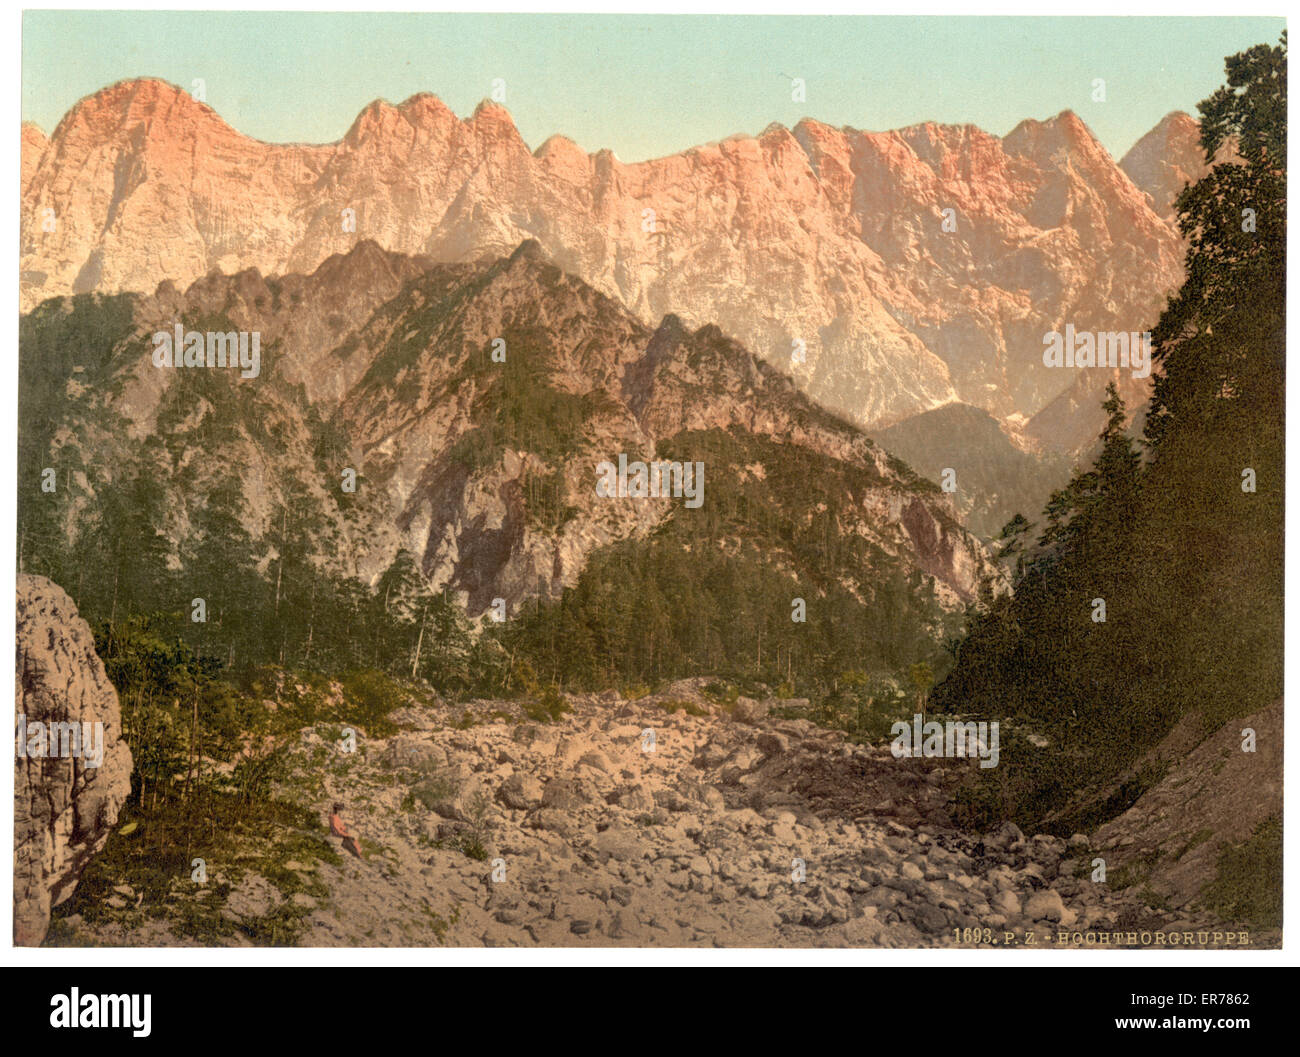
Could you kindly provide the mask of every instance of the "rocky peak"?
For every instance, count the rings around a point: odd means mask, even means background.
[[[383,133],[392,123],[398,115],[397,109],[385,100],[375,99],[360,111],[345,135],[342,142],[351,147],[356,147],[372,136]]]
[[[375,358],[341,407],[350,432],[361,440],[368,479],[386,482],[399,511],[397,521],[415,532],[403,545],[421,556],[435,583],[461,588],[467,583],[468,526],[500,517],[517,536],[495,572],[480,559],[472,605],[498,591],[512,606],[541,581],[552,597],[573,581],[598,541],[647,531],[641,509],[608,506],[591,499],[590,467],[614,451],[651,459],[660,443],[694,431],[731,430],[797,447],[820,458],[853,466],[863,481],[878,481],[881,492],[855,515],[865,518],[861,532],[880,533],[889,548],[937,579],[953,599],[972,597],[979,579],[992,571],[986,557],[937,496],[915,495],[874,446],[852,426],[818,410],[789,378],[755,357],[713,324],[692,330],[681,317],[669,313],[652,332],[619,305],[549,262],[537,242],[525,242],[506,260],[453,270],[437,267],[410,285],[360,332],[358,356]],[[524,455],[524,461],[494,463],[481,480],[455,473],[444,454],[481,430],[519,400],[566,403],[578,398],[591,401],[571,430],[540,444],[532,434],[501,437],[508,450]],[[560,474],[572,517],[554,539],[522,528],[511,511],[509,482],[528,473]],[[496,338],[504,339],[507,361],[493,366],[487,353]],[[557,447],[570,453],[556,462]]]
[[[511,263],[520,262],[533,262],[550,263],[550,259],[540,242],[531,238],[523,241],[512,253],[509,259]]]
[[[549,136],[534,153],[534,157],[540,162],[546,162],[550,167],[560,168],[573,167],[586,168],[589,162],[589,155],[571,139],[559,134]]]
[[[1208,170],[1200,140],[1199,122],[1180,110],[1167,115],[1126,153],[1119,166],[1138,188],[1148,196],[1156,212],[1171,222],[1175,216],[1173,202],[1184,186],[1201,178]]]
[[[396,106],[383,99],[373,100],[360,112],[341,142],[353,149],[369,143],[386,150],[390,140],[404,142],[445,141],[453,128],[460,125],[459,119],[439,98],[430,93],[417,93]]]
[[[64,138],[74,127],[102,137],[129,136],[141,130],[152,140],[165,141],[174,137],[188,138],[205,133],[210,136],[243,138],[209,106],[178,86],[157,78],[139,78],[119,82],[82,100],[72,108],[55,130],[55,137]]]

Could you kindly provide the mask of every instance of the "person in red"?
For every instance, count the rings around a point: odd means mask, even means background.
[[[359,859],[363,858],[359,845],[355,837],[349,834],[340,814],[344,807],[342,802],[334,802],[330,822],[331,835],[342,838],[342,845]]]

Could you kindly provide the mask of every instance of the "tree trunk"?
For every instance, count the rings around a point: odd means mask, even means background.
[[[275,614],[277,619],[281,593],[281,583],[285,553],[287,549],[287,505],[282,516],[282,530],[280,542],[280,553],[277,565],[277,574],[275,600]],[[283,658],[281,653],[281,663]]]
[[[309,634],[305,645],[304,664],[309,663],[311,654],[314,631],[315,599],[316,593],[316,585],[313,581],[312,597],[309,620]]]
[[[415,650],[412,671],[412,679],[416,678],[425,627],[425,620],[427,613],[427,602],[425,608],[422,613],[420,629]]]
[[[189,802],[194,769],[197,744],[198,690],[196,686],[194,693],[192,708],[192,715],[190,748],[185,791],[185,800]]]

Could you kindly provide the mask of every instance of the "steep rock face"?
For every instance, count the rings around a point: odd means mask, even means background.
[[[314,178],[328,149],[272,146],[244,137],[221,121],[210,108],[170,85],[144,80],[122,82],[82,101],[59,123],[28,184],[40,220],[52,208],[57,222],[52,233],[37,223],[30,234],[41,241],[35,272],[48,277],[39,289],[62,292],[139,290],[171,278],[187,285],[214,265],[229,271],[264,260],[267,245],[291,239],[298,222],[281,212],[294,187]],[[247,209],[258,220],[247,226],[240,216]]]
[[[122,736],[118,698],[95,651],[92,634],[65,591],[43,577],[17,576],[17,647],[15,700],[20,732],[34,733],[36,723],[48,724],[89,724],[96,733],[81,742],[81,755],[27,755],[27,748],[38,744],[25,738],[15,765],[14,908],[15,944],[38,946],[45,936],[51,908],[70,896],[86,864],[103,846],[130,791],[131,753]],[[92,765],[97,755],[92,738],[102,736],[102,762]]]
[[[21,183],[23,187],[27,186],[48,145],[48,139],[39,127],[29,122],[23,122],[21,128]]]
[[[1177,219],[1172,203],[1187,183],[1194,183],[1208,172],[1200,142],[1200,128],[1195,119],[1180,110],[1167,115],[1126,153],[1119,165],[1136,186],[1150,197],[1155,211],[1172,223]]]
[[[183,287],[210,271],[306,272],[368,237],[387,249],[453,262],[508,253],[524,239],[535,239],[559,265],[630,308],[645,325],[677,312],[692,328],[711,321],[757,354],[795,373],[806,393],[859,424],[884,424],[959,399],[1001,417],[1036,414],[1077,380],[1041,365],[1042,334],[1068,321],[1081,329],[1145,329],[1180,276],[1178,235],[1072,113],[1022,124],[1002,140],[971,126],[922,125],[884,134],[832,128],[809,120],[627,166],[606,150],[590,155],[559,136],[530,153],[503,107],[484,103],[465,121],[429,94],[366,107],[342,140],[325,146],[267,145],[242,136],[181,90],[156,80],[116,84],[74,106],[43,149],[25,149],[22,215],[23,306],[72,291],[146,289],[167,278]],[[59,219],[53,232],[41,226],[48,209]]]

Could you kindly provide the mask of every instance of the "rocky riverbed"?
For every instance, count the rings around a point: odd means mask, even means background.
[[[987,835],[959,831],[948,816],[949,795],[973,761],[896,759],[886,746],[859,745],[797,716],[801,702],[738,700],[725,707],[704,695],[702,678],[632,701],[615,694],[566,696],[571,710],[556,722],[531,722],[510,702],[433,703],[393,714],[401,731],[383,739],[357,734],[355,747],[336,726],[304,729],[293,749],[293,775],[276,793],[319,812],[322,822],[337,800],[366,857],[284,865],[311,882],[293,896],[304,946],[566,946],[1016,947],[1079,946],[1237,946],[1246,938],[1201,913],[1152,909],[1131,892],[1091,880],[1089,839],[1024,834],[1011,823]],[[185,943],[158,917],[89,926],[74,919],[64,924],[81,942],[155,944]],[[279,895],[260,875],[243,873],[221,912],[233,923],[265,916]],[[220,882],[224,864],[213,862],[210,881]]]

